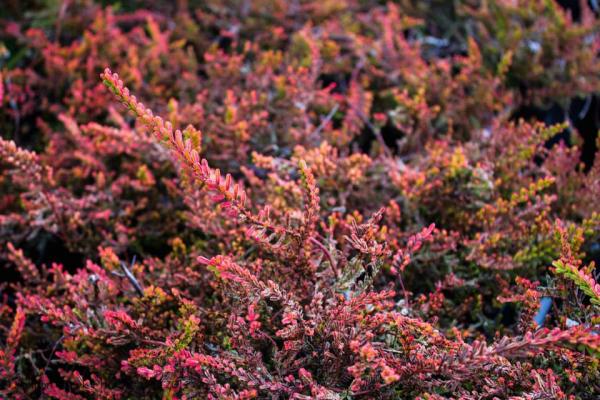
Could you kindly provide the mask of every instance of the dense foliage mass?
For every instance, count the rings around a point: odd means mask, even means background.
[[[580,2],[570,12],[551,0],[424,1],[326,0],[32,1],[4,0],[0,12],[0,265],[0,397],[8,399],[540,399],[597,399],[600,394],[600,292],[594,260],[600,258],[600,158],[597,154],[600,122],[600,26],[593,12],[597,2]]]

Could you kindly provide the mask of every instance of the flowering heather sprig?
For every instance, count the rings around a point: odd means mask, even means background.
[[[315,178],[312,172],[304,160],[300,160],[299,165],[298,165],[305,197],[304,213],[305,215],[305,226],[304,230],[306,231],[305,235],[311,234],[314,230],[319,217],[320,205],[319,190],[316,184]]]
[[[435,224],[431,224],[416,234],[409,237],[405,248],[398,250],[393,257],[392,263],[395,273],[402,272],[411,261],[412,254],[418,252],[424,243],[430,240],[435,228]]]
[[[387,251],[386,248],[385,243],[379,243],[377,236],[380,230],[379,223],[383,217],[386,208],[382,208],[373,214],[367,222],[359,226],[354,218],[351,222],[350,235],[345,236],[345,240],[355,249],[364,254],[368,254],[374,257],[379,257],[385,255]]]
[[[9,242],[7,245],[8,255],[9,260],[16,266],[19,272],[24,279],[29,282],[40,282],[40,273],[38,269],[32,261],[25,257],[23,251],[20,249],[16,249],[13,244]]]
[[[36,185],[41,179],[42,169],[39,163],[38,157],[36,153],[23,149],[17,146],[14,141],[3,139],[5,138],[0,137],[0,161],[11,165],[13,169],[18,170],[21,177],[20,180],[24,181],[23,177],[27,176],[30,185]]]
[[[251,286],[245,286],[249,293],[252,287],[259,287],[260,284],[257,278],[246,269],[241,267],[233,261],[230,257],[218,256],[209,259],[203,256],[198,256],[198,262],[205,265],[214,272],[216,276],[225,281],[230,281],[241,284]]]
[[[562,260],[555,260],[552,265],[555,267],[555,272],[574,282],[577,287],[585,294],[590,297],[590,301],[595,305],[600,306],[600,285],[596,281],[586,270],[594,270],[594,263],[592,262],[589,267],[580,269],[575,266],[565,262]]]
[[[193,146],[191,139],[184,139],[183,133],[178,129],[174,131],[171,122],[166,122],[159,116],[154,116],[152,111],[147,108],[132,95],[119,78],[118,74],[112,72],[107,68],[101,76],[104,83],[131,112],[138,118],[140,122],[151,130],[159,141],[166,142],[170,148],[184,164],[193,177],[204,183],[209,190],[216,192],[213,200],[226,210],[230,210],[233,216],[241,215],[254,222],[258,220],[247,210],[246,205],[247,196],[245,191],[238,183],[234,182],[230,174],[222,178],[220,170],[210,168],[206,159],[200,159],[198,152]]]
[[[0,380],[10,380],[13,373],[14,375],[14,357],[18,347],[23,331],[25,325],[26,317],[24,310],[20,307],[18,307],[14,315],[14,319],[6,339],[5,347],[0,350]]]
[[[579,346],[584,346],[597,355],[600,350],[600,336],[590,328],[584,328],[579,326],[565,330],[558,328],[551,329],[545,328],[541,328],[535,332],[527,332],[521,339],[517,339],[505,337],[496,343],[491,348],[491,352],[508,358],[513,357],[522,357],[533,354],[542,352],[548,349],[562,347],[566,345]]]
[[[294,309],[300,312],[300,307],[292,300],[290,295],[286,293],[272,280],[265,282],[257,278],[249,269],[244,267],[233,261],[230,257],[222,256],[216,256],[209,259],[199,255],[198,260],[201,264],[207,265],[208,270],[213,271],[216,276],[234,288],[234,291],[244,298],[268,299],[272,301],[279,301],[284,302]]]
[[[524,396],[526,399],[543,398],[562,400],[571,399],[563,391],[558,384],[559,378],[551,369],[543,370],[531,370],[531,379],[535,382],[533,390]]]
[[[585,228],[567,228],[561,220],[555,221],[555,228],[559,237],[561,245],[561,252],[560,259],[556,260],[552,263],[555,273],[573,282],[575,286],[590,298],[590,302],[596,306],[600,306],[600,286],[592,275],[595,270],[595,264],[593,260],[587,267],[581,267],[582,263],[580,256],[580,248],[585,239]],[[595,225],[594,221],[597,217],[594,215],[588,220],[584,221],[584,225]]]

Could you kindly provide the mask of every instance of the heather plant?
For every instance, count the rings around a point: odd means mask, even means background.
[[[598,123],[591,140],[570,121],[528,118],[525,108],[575,104],[598,91],[597,26],[592,7],[582,3],[578,18],[552,1],[423,2],[331,1],[232,1],[122,2],[102,1],[10,2],[0,14],[0,261],[5,278],[0,284],[0,398],[99,399],[592,399],[600,396],[600,285],[596,268],[600,259],[600,160],[582,155],[597,153]],[[597,102],[590,101],[580,115],[598,115]]]

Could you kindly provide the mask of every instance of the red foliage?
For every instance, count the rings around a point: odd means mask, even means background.
[[[582,165],[590,140],[567,123],[550,125],[515,116],[599,92],[598,25],[585,6],[579,23],[551,1],[424,2],[330,1],[182,1],[122,2],[110,8],[94,1],[30,2],[10,1],[0,19],[0,256],[8,278],[0,284],[0,398],[103,399],[351,399],[442,398],[588,399],[599,395],[600,293],[595,262],[600,241],[600,160]],[[539,306],[548,299],[553,303],[548,313]]]

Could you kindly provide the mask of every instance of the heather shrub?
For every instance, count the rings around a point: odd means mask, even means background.
[[[596,265],[600,260],[600,160],[596,157],[600,124],[598,37],[595,2],[578,4],[577,13],[553,1],[380,2],[376,1],[178,1],[124,2],[81,0],[46,2],[9,0],[0,14],[0,261],[4,278],[0,283],[0,397],[11,399],[596,399],[600,394],[600,287]]]

